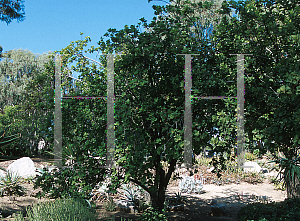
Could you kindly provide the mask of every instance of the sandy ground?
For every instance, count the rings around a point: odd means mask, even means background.
[[[185,206],[186,217],[183,213],[174,213],[171,220],[239,220],[237,215],[240,208],[250,203],[259,201],[264,202],[263,200],[264,198],[270,201],[278,202],[283,201],[286,197],[285,191],[281,191],[275,190],[273,185],[265,181],[264,183],[255,185],[242,182],[239,184],[233,184],[221,186],[211,185],[204,185],[203,189],[203,193],[199,194],[188,194],[184,193],[180,194],[188,201]],[[226,209],[226,214],[213,214],[211,207],[211,204],[213,199],[217,201],[217,203],[225,205]],[[167,189],[167,194],[172,195],[179,191],[178,187],[174,186]]]
[[[182,196],[198,197],[202,199],[209,200],[214,199],[231,198],[229,199],[235,198],[240,201],[244,201],[248,199],[255,198],[251,195],[258,196],[267,196],[271,200],[276,202],[283,201],[286,197],[286,191],[281,191],[275,190],[273,185],[266,182],[262,184],[257,184],[255,185],[243,182],[240,184],[233,184],[221,186],[211,185],[203,185],[203,194],[190,194],[182,193]],[[169,187],[167,193],[171,194],[179,191],[178,187]],[[240,194],[243,193],[243,196],[239,197]]]

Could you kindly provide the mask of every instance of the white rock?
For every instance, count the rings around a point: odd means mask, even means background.
[[[0,170],[0,176],[3,176],[3,178],[6,174],[6,172],[2,170]]]
[[[24,157],[17,160],[8,166],[7,170],[13,173],[15,173],[24,178],[31,177],[31,176],[35,177],[36,175],[36,167],[34,166],[34,162],[28,157]]]
[[[244,168],[244,172],[255,172],[259,173],[261,171],[261,167],[255,162],[252,161],[248,162],[244,162],[243,166]]]

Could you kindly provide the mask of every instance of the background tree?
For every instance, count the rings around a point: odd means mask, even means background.
[[[259,1],[250,0],[243,2],[236,2],[232,1],[228,3],[228,7],[234,8],[239,16],[229,21],[225,16],[214,34],[214,39],[216,43],[216,52],[219,58],[234,67],[234,59],[230,58],[230,54],[245,53],[254,55],[250,56],[245,56],[246,60],[245,77],[245,130],[249,136],[249,142],[253,148],[259,148],[259,146],[254,146],[253,142],[261,143],[260,150],[264,153],[268,148],[275,156],[278,151],[284,154],[286,160],[279,161],[286,172],[285,180],[287,184],[287,189],[288,197],[299,196],[296,187],[299,182],[297,178],[297,173],[299,162],[298,155],[300,141],[299,138],[300,133],[299,122],[299,104],[300,76],[299,67],[300,63],[299,56],[300,43],[299,38],[300,16],[299,18],[300,7],[298,1]],[[234,69],[228,68],[222,73],[233,76]]]
[[[208,0],[210,1],[204,0],[171,0],[170,3],[171,6],[175,6],[176,10],[168,12],[166,16],[176,19],[176,21],[186,25],[188,20],[192,25],[190,31],[191,36],[199,40],[207,40],[211,39],[212,34],[215,27],[221,20],[222,16],[228,16],[223,14],[219,13],[220,8],[221,10],[223,0]]]
[[[4,0],[0,1],[0,20],[6,22],[7,24],[11,23],[12,20],[17,19],[18,23],[19,21],[23,21],[25,18],[24,5],[22,0]]]
[[[39,108],[39,103],[45,101],[41,92],[45,89],[38,85],[37,84],[34,91],[26,91],[26,86],[30,83],[35,82],[38,75],[44,71],[44,65],[49,59],[46,55],[38,56],[29,51],[17,50],[14,50],[3,53],[3,58],[0,62],[0,105],[2,114],[2,118],[0,120],[1,124],[6,125],[13,123],[10,129],[17,133],[22,129],[22,138],[7,147],[5,154],[9,154],[12,150],[14,153],[21,152],[29,154],[36,152],[39,140],[38,133],[41,132],[39,127],[44,118],[44,110]],[[5,108],[10,111],[6,113]],[[47,110],[52,112],[54,111],[49,109]],[[21,128],[20,122],[23,126]]]

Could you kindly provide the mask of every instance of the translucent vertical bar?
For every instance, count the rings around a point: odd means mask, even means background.
[[[61,103],[61,99],[62,95],[61,88],[61,62],[60,55],[56,55],[55,60],[55,97],[54,101],[55,103],[54,124],[54,161],[57,167],[60,168],[62,167],[62,122]]]
[[[245,149],[244,144],[245,140],[244,135],[244,95],[245,91],[244,86],[244,54],[238,54],[237,57],[237,159],[238,167],[242,167],[244,163],[244,159]]]
[[[184,161],[185,165],[187,168],[191,168],[192,166],[192,120],[191,99],[192,78],[191,71],[191,54],[186,54],[185,57],[185,103],[184,124]]]
[[[114,56],[113,54],[109,54],[108,56],[107,54],[107,166],[110,168],[115,167],[115,163],[114,154],[115,148],[114,141],[115,143],[114,124]]]

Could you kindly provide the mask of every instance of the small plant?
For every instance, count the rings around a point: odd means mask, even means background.
[[[285,191],[286,189],[284,183],[284,182],[279,180],[274,177],[272,177],[270,182],[273,183],[273,184],[275,188],[275,190],[280,190]]]
[[[268,149],[265,155],[267,158],[267,159],[272,160],[274,159],[274,157],[270,151]]]
[[[183,205],[185,201],[184,199],[179,192],[174,194],[176,195],[173,197],[167,197],[164,204],[164,209],[168,210],[173,207],[180,208],[178,207],[182,207],[182,203]]]
[[[275,190],[280,190],[285,191],[286,189],[284,183],[285,182],[278,182],[280,183],[275,183],[274,186],[275,186]]]
[[[22,180],[22,178],[17,174],[12,173],[11,171],[7,171],[6,175],[4,176],[0,175],[0,187],[1,195],[5,194],[6,195],[10,196],[15,194],[21,196],[25,194],[26,189],[21,185],[20,184]]]
[[[181,193],[177,192],[179,193],[175,193],[175,199],[176,203],[178,203],[179,204],[184,202],[184,200],[182,196],[181,197]]]
[[[128,201],[133,203],[134,204],[134,208],[139,211],[139,212],[144,210],[148,207],[148,203],[146,197],[146,193],[141,187],[133,185],[134,184],[129,184],[125,185],[125,183],[122,187],[123,193],[120,195]]]
[[[199,193],[201,192],[203,188],[203,184],[202,181],[198,180],[195,180],[194,177],[184,177],[179,183],[179,188],[180,192],[187,193]]]
[[[260,167],[267,168],[268,167],[266,163],[267,162],[261,161],[257,161],[257,163]]]
[[[87,204],[81,199],[77,198],[77,199],[70,198],[68,199],[58,199],[54,201],[46,202],[36,205],[31,208],[26,209],[28,217],[26,220],[31,221],[45,220],[60,221],[79,221],[83,220],[90,221],[95,221],[96,219],[95,211],[91,208],[87,208]],[[21,214],[17,214],[15,221],[23,221],[25,220]]]
[[[95,200],[95,201],[99,201],[108,200],[109,199],[108,190],[109,190],[108,185],[109,184],[105,183],[101,186],[99,186],[99,184],[92,190],[90,194],[91,196],[90,201]]]
[[[260,155],[260,153],[259,149],[255,149],[253,152],[253,154],[257,157],[261,156]]]
[[[112,198],[110,197],[108,200],[103,203],[103,206],[106,210],[111,212],[116,210],[116,207],[114,202]]]
[[[251,161],[253,161],[257,159],[257,157],[253,154],[249,152],[246,152],[244,156],[246,160]]]
[[[165,211],[163,208],[162,212],[160,212],[152,207],[149,207],[139,218],[139,220],[146,221],[166,221],[168,220],[166,214],[165,215]]]
[[[22,178],[21,181],[23,183],[33,184],[34,182],[35,177],[31,176],[32,177]]]
[[[253,184],[261,183],[263,182],[265,177],[263,175],[256,172],[251,172],[247,173],[244,173],[242,179],[246,182]]]
[[[201,155],[200,155],[196,157],[196,162],[197,164],[202,165],[209,166],[211,163],[212,159],[210,158],[205,157]]]
[[[225,162],[226,166],[226,170],[224,171],[226,174],[230,174],[241,175],[243,171],[243,169],[239,167],[237,167],[237,163],[235,159],[230,161]]]
[[[278,163],[280,166],[280,170],[277,176],[277,178],[282,171],[284,176],[280,178],[280,181],[283,181],[285,186],[287,190],[287,194],[288,198],[298,197],[299,195],[299,188],[296,184],[300,179],[300,156],[296,156],[292,158],[282,158],[272,161]]]

